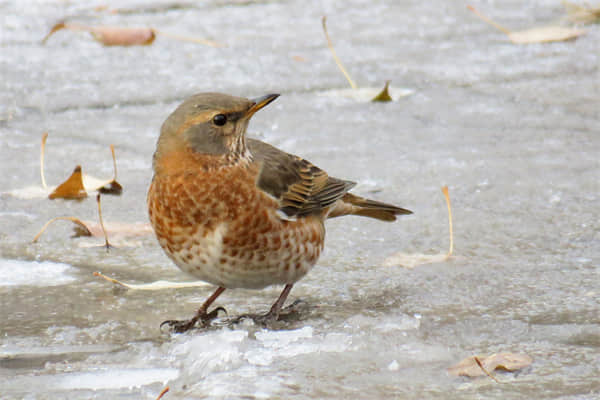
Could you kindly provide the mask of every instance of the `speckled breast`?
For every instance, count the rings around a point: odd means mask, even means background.
[[[204,281],[227,288],[261,288],[269,285],[293,283],[303,277],[317,261],[323,247],[325,232],[320,216],[311,216],[291,221],[280,218],[277,214],[278,202],[255,186],[257,171],[250,165],[218,168],[207,171],[201,168],[177,171],[166,175],[156,173],[147,195],[150,220],[162,248],[180,269]]]

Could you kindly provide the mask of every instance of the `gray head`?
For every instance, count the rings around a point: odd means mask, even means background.
[[[155,153],[154,160],[172,151],[176,151],[188,148],[200,154],[221,155],[242,155],[246,149],[244,136],[250,119],[253,114],[277,98],[279,94],[271,94],[255,99],[249,99],[217,93],[200,93],[187,99],[171,114],[163,124]]]

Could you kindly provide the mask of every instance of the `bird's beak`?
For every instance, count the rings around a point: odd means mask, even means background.
[[[248,118],[249,117],[250,117],[259,110],[261,109],[273,101],[278,97],[279,97],[279,94],[269,94],[264,96],[257,98],[251,100],[253,104],[248,110],[246,114]]]

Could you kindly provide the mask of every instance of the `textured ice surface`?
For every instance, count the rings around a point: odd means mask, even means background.
[[[589,25],[587,35],[571,42],[518,46],[471,14],[463,2],[354,0],[220,1],[125,0],[117,2],[24,0],[0,2],[0,225],[0,399],[154,399],[166,384],[172,388],[163,399],[300,399],[596,399],[600,392],[600,288],[600,170],[599,109],[600,25]],[[293,288],[289,300],[304,299],[307,309],[267,330],[249,323],[172,336],[159,332],[162,320],[190,318],[214,288],[189,288],[128,292],[92,275],[95,270],[128,283],[188,280],[163,253],[154,237],[141,237],[135,246],[86,248],[84,238],[72,238],[71,224],[56,224],[36,243],[30,242],[45,222],[60,215],[98,221],[94,196],[79,202],[50,201],[33,189],[27,199],[6,193],[39,184],[39,146],[42,133],[48,131],[45,176],[50,184],[64,180],[78,163],[92,176],[112,175],[108,146],[114,143],[122,196],[102,196],[104,221],[126,223],[147,222],[146,195],[151,176],[152,156],[162,121],[186,97],[199,91],[217,91],[249,97],[281,92],[279,99],[255,115],[249,125],[251,135],[306,158],[334,176],[358,182],[355,192],[415,211],[391,224],[353,217],[328,220],[325,251],[315,268]],[[214,48],[160,37],[148,47],[103,47],[87,34],[60,31],[43,46],[40,42],[52,25],[64,19],[92,25],[139,26],[221,41],[228,47]],[[475,7],[516,31],[560,20],[565,12],[557,0],[509,1],[475,3]],[[447,375],[446,368],[468,356],[506,351],[530,354],[535,362],[520,374],[499,373],[503,386],[486,377],[472,381]],[[338,55],[360,88],[380,88],[389,79],[393,88],[409,88],[413,93],[390,103],[374,104],[345,97],[348,85],[329,53],[320,23],[324,14]],[[436,254],[447,249],[447,213],[440,187],[448,184],[453,203],[455,252],[450,260],[407,269],[380,265],[391,254]],[[226,307],[229,316],[267,311],[282,289],[275,287],[259,291],[227,290],[214,305]]]
[[[67,264],[47,261],[37,262],[39,261],[27,261],[0,259],[0,286],[54,286],[66,284],[74,281],[76,278],[69,274],[75,271],[73,267]]]

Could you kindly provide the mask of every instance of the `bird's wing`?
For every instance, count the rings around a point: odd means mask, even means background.
[[[260,171],[257,182],[259,188],[280,201],[280,210],[289,217],[300,217],[314,214],[318,214],[341,198],[353,187],[355,183],[331,177],[327,173],[306,160],[291,154],[282,151],[270,145],[255,139],[247,139],[247,144],[255,162],[260,163]]]

